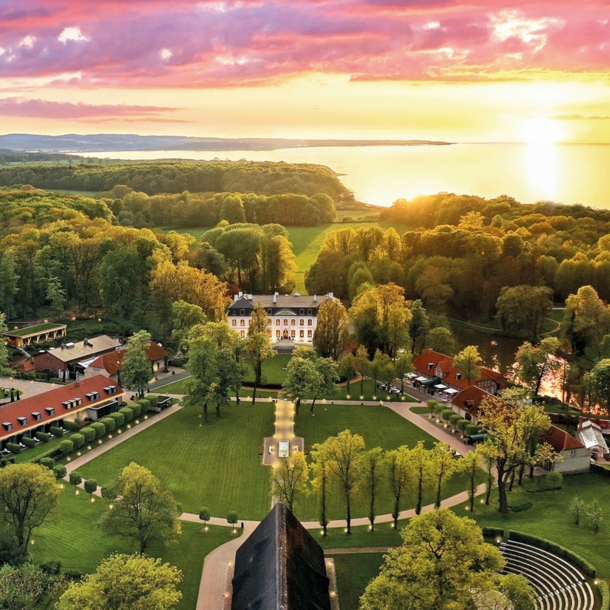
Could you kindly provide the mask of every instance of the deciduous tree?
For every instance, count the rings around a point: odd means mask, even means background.
[[[469,483],[468,492],[470,512],[474,512],[474,502],[476,491],[476,480],[480,470],[482,455],[480,444],[475,450],[467,452],[457,463],[457,471],[464,474],[467,478]]]
[[[405,445],[393,450],[386,452],[386,462],[389,474],[389,479],[394,501],[392,515],[394,522],[394,527],[398,528],[398,521],[400,514],[400,503],[402,498],[406,491],[411,476],[410,461],[410,449]]]
[[[147,385],[152,377],[152,371],[151,366],[146,354],[146,348],[152,336],[146,331],[139,331],[128,340],[127,347],[123,360],[121,370],[121,377],[124,387],[131,390],[137,391],[139,397],[143,397]]]
[[[378,447],[370,450],[364,454],[364,458],[363,469],[366,487],[369,493],[369,518],[371,531],[374,531],[376,512],[375,508],[379,484],[382,477],[384,462],[384,454],[382,449]]]
[[[349,336],[347,311],[338,299],[332,298],[326,298],[321,304],[318,310],[317,323],[313,338],[313,345],[319,355],[326,358],[330,357],[336,362],[341,355],[347,344]]]
[[[541,342],[539,346],[534,346],[530,343],[526,341],[519,348],[516,355],[518,377],[524,383],[533,391],[536,396],[539,393],[542,381],[559,368],[559,363],[555,356],[559,348],[560,343],[558,339],[554,337],[546,337]]]
[[[469,386],[480,377],[480,364],[483,362],[476,346],[468,346],[455,356],[453,364],[455,369],[459,371],[467,382]]]
[[[437,509],[441,507],[442,489],[443,485],[451,478],[456,468],[456,464],[450,448],[446,443],[438,442],[431,453],[431,468],[436,487],[436,497],[435,506]]]
[[[329,467],[329,460],[327,452],[326,444],[313,444],[310,455],[312,460],[312,477],[311,482],[314,492],[318,494],[320,501],[320,517],[319,522],[323,529],[323,536],[327,536],[327,527],[328,523],[327,512],[327,498],[331,475],[332,474]]]
[[[306,395],[314,391],[321,385],[322,381],[321,376],[312,360],[297,353],[293,356],[288,364],[285,380],[282,389],[283,395],[295,403],[295,412],[298,415],[301,402]],[[305,348],[297,348],[296,353],[300,349]]]
[[[306,459],[302,452],[295,452],[289,457],[280,457],[271,469],[270,473],[272,489],[272,494],[278,497],[279,501],[284,503],[289,510],[294,514],[297,501],[299,496],[306,495],[308,489],[309,475],[309,468]]]
[[[511,287],[505,286],[501,291],[496,303],[497,314],[496,319],[504,330],[512,330],[521,334],[534,343],[537,342],[545,320],[553,307],[552,298],[553,292],[551,288],[543,286],[520,285]]]
[[[415,447],[409,451],[408,458],[409,467],[414,481],[414,485],[416,492],[416,514],[420,515],[422,507],[424,490],[432,484],[432,468],[431,451],[425,449],[424,441],[418,441]]]

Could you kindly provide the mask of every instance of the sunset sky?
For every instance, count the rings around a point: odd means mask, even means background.
[[[526,1],[386,0],[243,0],[235,2],[166,0],[0,0],[0,133],[19,132],[55,134],[100,132],[237,137],[420,138],[459,141],[524,141],[610,142],[610,3],[606,1],[530,0]]]

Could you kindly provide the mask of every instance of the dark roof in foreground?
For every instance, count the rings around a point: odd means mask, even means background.
[[[296,518],[282,503],[278,503],[237,551],[231,610],[330,610],[329,582],[326,572],[323,550]]]

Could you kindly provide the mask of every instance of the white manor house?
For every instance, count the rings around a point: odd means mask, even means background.
[[[259,303],[264,307],[268,315],[267,322],[269,336],[274,343],[282,340],[300,343],[311,344],[316,326],[318,309],[321,303],[328,298],[334,298],[332,293],[322,296],[301,295],[297,293],[290,295],[281,295],[277,292],[273,295],[257,295],[240,293],[236,295],[228,310],[229,326],[233,329],[239,331],[242,337],[246,336],[254,306]]]

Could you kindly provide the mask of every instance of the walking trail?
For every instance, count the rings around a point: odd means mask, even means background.
[[[236,551],[257,527],[260,521],[244,521],[242,535],[218,547],[205,557],[196,610],[225,610],[229,607],[231,592],[230,582],[232,578]],[[350,405],[355,407],[378,406],[385,406],[426,432],[439,441],[446,443],[453,449],[463,455],[473,449],[453,435],[436,425],[429,419],[411,411],[411,407],[422,406],[423,403],[386,403],[378,401],[362,401],[358,403],[346,400],[333,400],[333,404]],[[72,461],[66,465],[68,474],[139,433],[143,430],[168,417],[183,407],[176,404],[161,413],[138,425]],[[326,555],[336,554],[383,552],[387,551],[387,547],[363,548],[325,550]],[[452,507],[468,501],[468,495],[466,491],[447,498],[440,503],[444,507]],[[201,523],[198,515],[191,513],[182,513],[180,519],[187,522]],[[369,526],[368,517],[352,518],[351,526]],[[345,528],[347,524],[346,519],[329,521],[328,528]],[[227,522],[224,518],[212,517],[208,524],[227,527]],[[404,520],[415,516],[415,508],[400,512],[399,519]],[[389,523],[393,521],[392,515],[386,514],[376,517],[375,523]],[[301,522],[305,528],[311,530],[320,529],[320,524],[315,521]],[[476,496],[485,492],[485,484],[477,486]],[[434,511],[434,505],[430,504],[422,508],[422,512]],[[260,402],[270,402],[275,399],[261,398]],[[171,395],[181,399],[184,395]],[[95,494],[100,495],[99,489]]]

